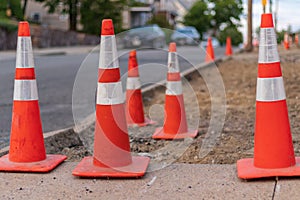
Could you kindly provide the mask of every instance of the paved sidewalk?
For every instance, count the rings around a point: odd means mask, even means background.
[[[300,199],[300,189],[299,191],[300,186],[299,177],[294,177],[296,178],[279,178],[276,185],[276,191],[274,197],[275,200],[284,199]]]
[[[131,179],[127,180],[119,179],[82,179],[72,176],[71,172],[78,163],[73,162],[65,162],[51,173],[44,174],[0,173],[0,199],[83,199],[178,199],[272,199],[275,183],[274,179],[251,181],[246,182],[237,178],[235,165],[210,165],[174,164],[158,171],[147,173],[142,179]],[[300,195],[300,191],[294,187],[294,196],[280,193],[280,199],[299,199]],[[288,189],[290,182],[281,183],[283,189]]]

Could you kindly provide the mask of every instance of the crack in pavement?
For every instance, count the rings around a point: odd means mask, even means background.
[[[276,199],[275,198],[276,193],[277,189],[278,177],[277,178],[276,176],[275,181],[272,197],[272,200]],[[278,190],[278,192],[279,192],[279,191]]]

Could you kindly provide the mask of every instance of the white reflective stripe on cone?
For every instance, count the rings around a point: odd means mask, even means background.
[[[97,104],[102,105],[111,105],[124,103],[124,98],[123,94],[122,85],[120,81],[119,82],[107,83],[99,83],[98,81],[97,98]]]
[[[106,69],[110,69],[117,68],[119,67],[118,54],[117,55],[116,39],[114,35],[112,36],[101,36],[100,51],[99,68]]]
[[[16,56],[16,68],[33,68],[34,66],[34,62],[32,48],[31,37],[18,37],[17,49]]]
[[[178,61],[177,52],[169,52],[168,55],[168,72],[173,73],[179,72],[179,65]]]
[[[257,82],[256,101],[270,102],[274,101],[285,100],[286,98],[284,86],[283,79],[282,77],[278,77],[274,78],[259,78],[258,77]]]
[[[141,87],[140,78],[138,77],[128,77],[127,80],[127,86],[126,88],[130,90],[140,89]]]
[[[275,28],[261,28],[260,31],[259,53],[259,57],[258,62],[261,63],[272,63],[281,61],[279,59],[279,58],[277,46],[277,42],[276,35],[274,29]]]
[[[166,94],[167,95],[181,95],[182,93],[182,85],[181,81],[168,81],[166,87],[167,87]]]
[[[14,85],[14,100],[38,100],[38,94],[36,80],[15,80]]]

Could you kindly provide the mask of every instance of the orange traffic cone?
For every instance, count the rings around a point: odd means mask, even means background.
[[[83,159],[73,171],[73,175],[83,177],[140,177],[144,175],[150,160],[149,157],[131,156],[129,140],[125,115],[124,100],[120,76],[119,65],[117,56],[116,42],[112,20],[108,19],[102,21],[99,73],[97,94],[96,117],[94,143],[94,155]]]
[[[289,36],[287,32],[284,34],[284,47],[287,51],[290,47],[289,42]]]
[[[225,55],[227,56],[231,56],[232,54],[232,52],[231,39],[232,38],[228,37],[226,39],[226,50]]]
[[[213,49],[211,37],[209,37],[207,42],[206,55],[205,62],[213,62],[215,58],[214,53],[214,49]]]
[[[138,65],[136,55],[136,51],[132,50],[129,55],[128,72],[127,84],[126,99],[126,114],[127,124],[130,126],[138,125],[139,126],[145,126],[149,124],[154,124],[155,122],[144,117],[143,100],[142,102],[141,85],[139,76]]]
[[[263,14],[261,23],[260,36],[259,57],[256,99],[256,120],[255,129],[254,158],[241,159],[237,163],[237,167],[238,177],[245,179],[278,176],[300,176],[300,158],[295,159],[289,121],[284,87],[277,47],[276,35],[273,26],[272,14]]]
[[[189,137],[193,138],[197,136],[198,130],[188,130],[185,111],[184,102],[182,91],[182,86],[180,74],[179,70],[179,66],[176,49],[176,43],[170,43],[169,47],[168,64],[167,86],[165,104],[165,122],[163,127],[157,128],[155,132],[151,138],[158,139],[180,139]]]
[[[11,130],[9,154],[0,158],[0,171],[36,172],[49,172],[66,159],[66,156],[62,155],[46,155],[43,136],[38,99],[38,94],[35,76],[34,64],[29,26],[28,22],[19,22],[17,50],[16,57],[16,70],[14,86],[14,93],[13,110]]]

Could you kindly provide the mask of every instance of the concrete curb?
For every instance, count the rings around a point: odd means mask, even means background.
[[[34,56],[40,57],[43,56],[54,56],[71,54],[75,54],[84,53],[88,54],[88,53],[92,52],[95,47],[94,45],[92,46],[83,46],[65,47],[60,47],[45,49],[34,48],[33,51]],[[16,50],[10,50],[8,51],[0,51],[0,61],[15,59]]]
[[[38,53],[34,54],[37,56],[54,56],[61,55],[65,55],[68,53],[64,51],[58,51],[56,52],[52,52]]]
[[[44,138],[45,142],[46,152],[50,154],[55,152],[60,151],[64,148],[68,147],[72,147],[81,145],[85,145],[84,142],[80,138],[81,133],[87,129],[94,121],[94,114],[91,114],[79,125],[67,128],[49,132],[44,134]],[[197,71],[225,61],[231,59],[231,56],[224,56],[220,58],[217,58],[214,62],[206,63],[201,63],[190,69],[181,72],[181,75],[189,80]],[[142,93],[145,95],[154,96],[155,91],[163,90],[165,88],[166,80],[163,80],[154,85],[151,85],[142,89]],[[9,146],[0,149],[0,156],[7,154],[9,150]],[[235,54],[243,52],[239,50],[235,52]]]
[[[34,55],[38,57],[45,56],[51,56],[64,55],[68,54],[67,51],[50,51],[48,52],[34,52]],[[2,53],[2,55],[0,51],[0,56],[1,54],[2,56],[0,57],[0,61],[4,61],[8,60],[15,59],[15,51],[13,51],[11,52]]]

